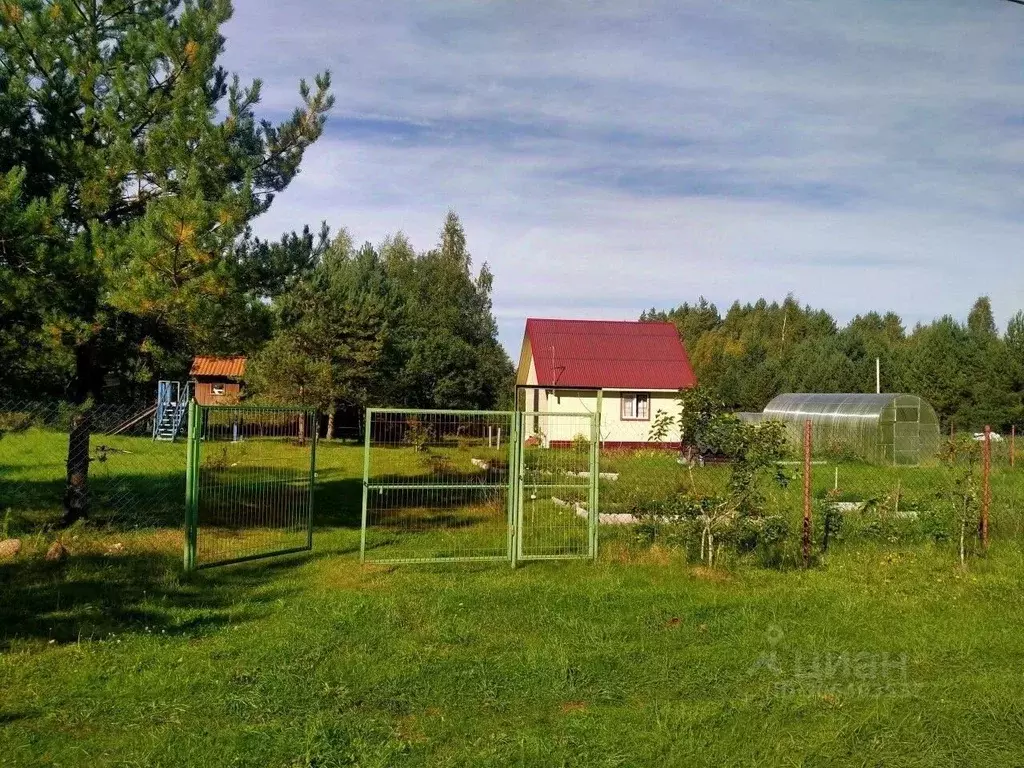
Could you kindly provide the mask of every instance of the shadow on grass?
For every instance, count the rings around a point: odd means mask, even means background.
[[[199,635],[227,624],[250,620],[264,614],[270,604],[295,592],[281,583],[279,578],[309,560],[311,556],[293,556],[277,560],[256,561],[249,565],[210,570],[186,576],[182,574],[180,558],[169,554],[151,553],[109,556],[100,554],[73,555],[64,563],[51,563],[37,557],[0,565],[0,651],[8,649],[15,639],[72,642],[82,639],[99,639],[112,634],[143,631],[182,635]]]

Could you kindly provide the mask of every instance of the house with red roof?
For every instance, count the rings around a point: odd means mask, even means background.
[[[686,351],[675,325],[665,322],[571,320],[529,318],[526,325],[517,374],[517,404],[528,412],[526,429],[536,433],[527,436],[543,444],[557,446],[579,438],[571,418],[558,418],[556,414],[600,412],[600,435],[603,446],[614,448],[652,447],[651,429],[660,411],[673,417],[673,424],[659,444],[667,447],[680,445],[678,390],[696,386],[696,379]]]

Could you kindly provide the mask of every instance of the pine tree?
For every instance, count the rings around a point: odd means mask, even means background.
[[[28,207],[40,200],[57,207],[50,222],[61,236],[52,243],[52,258],[63,267],[53,276],[43,312],[74,362],[68,368],[64,391],[78,402],[102,397],[105,378],[128,358],[138,361],[133,377],[147,379],[147,358],[209,341],[218,306],[235,295],[230,249],[252,218],[265,210],[298,171],[305,149],[320,136],[331,101],[328,74],[316,77],[315,90],[300,82],[301,107],[280,126],[257,120],[254,110],[260,99],[260,81],[244,87],[216,64],[225,43],[218,30],[232,15],[227,0],[100,0],[84,4],[69,0],[0,0],[0,69],[6,77],[0,136],[20,136],[0,156],[0,175],[21,168]],[[69,478],[88,476],[87,433],[69,459]],[[67,521],[86,513],[84,508],[68,509]]]

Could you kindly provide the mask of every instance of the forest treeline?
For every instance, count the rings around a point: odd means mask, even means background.
[[[780,303],[763,300],[747,304],[735,303],[724,313],[703,298],[668,310],[651,309],[642,314],[642,320],[668,320],[675,324],[684,340],[699,382],[735,410],[760,411],[774,395],[785,392],[875,392],[875,359],[880,359],[882,391],[918,394],[933,404],[945,430],[981,429],[986,423],[1001,431],[1021,422],[1024,411],[1024,313],[1017,313],[1002,332],[996,324],[988,297],[977,298],[964,323],[949,315],[908,329],[898,314],[867,312],[841,327],[827,311],[804,306],[791,296]]]

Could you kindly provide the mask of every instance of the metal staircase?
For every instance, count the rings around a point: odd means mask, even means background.
[[[182,434],[191,394],[191,384],[164,380],[158,383],[158,393],[153,431],[153,440],[173,441]]]

